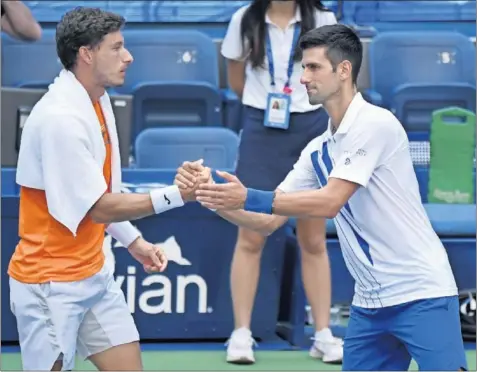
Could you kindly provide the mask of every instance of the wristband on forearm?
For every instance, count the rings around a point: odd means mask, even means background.
[[[244,210],[252,212],[268,214],[272,214],[273,203],[275,195],[275,191],[265,191],[248,188],[247,191],[247,195],[244,206]]]
[[[128,248],[137,238],[141,236],[141,234],[138,229],[137,229],[128,221],[122,221],[124,222],[111,223],[107,228],[107,232],[115,239],[125,247]]]
[[[184,202],[180,193],[178,186],[175,185],[157,189],[150,191],[150,195],[154,210],[156,214],[162,213],[171,209],[183,206]]]

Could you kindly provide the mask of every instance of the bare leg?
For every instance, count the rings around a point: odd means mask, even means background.
[[[232,262],[231,273],[231,289],[235,322],[235,328],[250,328],[251,317],[260,273],[260,261],[263,247],[265,243],[264,237],[257,233],[251,230],[239,229],[238,237]]]
[[[326,220],[320,219],[299,219],[297,222],[297,236],[299,245],[301,249],[302,275],[305,290],[308,301],[311,306],[316,332],[328,327],[330,318],[331,296],[331,279],[330,266],[326,246]]]
[[[143,367],[141,358],[141,354],[139,342],[133,342],[112,347],[102,352],[90,356],[89,359],[96,367],[100,371],[142,371]]]
[[[235,325],[235,330],[233,331],[228,343],[227,354],[227,362],[241,364],[249,364],[255,362],[253,347],[254,341],[250,330],[251,318],[260,272],[260,262],[262,250],[265,243],[265,238],[259,234],[249,230],[239,229],[238,239],[235,248],[231,271],[231,288]]]
[[[331,301],[331,277],[329,261],[326,246],[326,220],[322,219],[297,220],[297,231],[298,241],[301,249],[303,282],[308,301],[311,307],[315,326],[315,340],[310,352],[310,356],[321,359],[325,362],[330,363],[338,363],[342,361],[343,355],[343,349],[341,340],[334,338],[329,327]]]
[[[62,360],[57,360],[54,364],[51,370],[52,371],[61,371],[62,369],[63,364]]]

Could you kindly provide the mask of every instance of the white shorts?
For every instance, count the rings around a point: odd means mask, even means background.
[[[125,300],[123,292],[115,281],[111,270],[105,265],[101,271],[93,276],[84,280],[72,282],[51,282],[43,284],[24,284],[10,277],[10,303],[12,312],[16,316],[22,360],[24,370],[50,370],[58,359],[63,359],[63,370],[73,370],[76,351],[84,359],[118,345],[139,341],[138,332]]]

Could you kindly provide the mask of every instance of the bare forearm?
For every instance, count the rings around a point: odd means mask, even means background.
[[[273,213],[282,216],[302,218],[334,218],[340,209],[339,202],[335,201],[328,189],[324,188],[319,190],[305,191],[289,193],[282,193],[276,194],[273,204]]]
[[[32,15],[30,9],[20,1],[2,1],[2,5],[5,9],[5,14],[2,20],[3,27],[6,32],[12,33],[19,38],[30,41],[38,40],[41,36],[41,27]]]
[[[242,210],[235,210],[231,211],[225,210],[221,210],[216,213],[228,221],[238,226],[255,231],[263,235],[267,236],[271,234],[285,223],[288,218],[286,217],[274,215],[268,215],[260,213],[249,212]]]
[[[228,81],[229,85],[239,98],[240,100],[242,97],[245,84],[245,63],[242,61],[236,61],[230,60],[227,65],[228,73]]]
[[[172,186],[153,190],[148,194],[128,194],[114,193],[104,194],[98,201],[91,210],[91,215],[94,221],[98,223],[109,223],[127,221],[138,219],[163,212],[184,205],[185,198],[177,186]]]
[[[111,193],[103,195],[98,201],[92,211],[92,218],[98,223],[108,223],[119,222],[138,219],[154,214],[154,210],[151,198],[149,194],[129,194]]]
[[[243,97],[244,83],[240,81],[236,81],[232,83],[231,87],[233,91],[237,96],[240,101]]]
[[[243,96],[244,85],[239,85],[237,84],[233,89],[234,92],[237,96],[239,100],[241,100]]]

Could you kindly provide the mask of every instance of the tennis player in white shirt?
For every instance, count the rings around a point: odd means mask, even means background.
[[[319,26],[338,23],[334,14],[319,0],[253,0],[236,11],[232,16],[222,43],[221,53],[227,60],[228,82],[231,89],[240,97],[242,105],[240,143],[234,172],[245,186],[268,191],[275,190],[297,161],[301,151],[309,141],[325,132],[328,125],[328,115],[321,104],[311,105],[307,98],[306,88],[300,83],[301,71],[301,57],[298,46],[300,36]],[[310,306],[315,330],[309,355],[326,363],[341,363],[343,356],[342,339],[334,337],[329,327],[331,299],[331,280],[329,259],[326,247],[326,222],[324,218],[314,219],[296,219],[296,233],[300,251],[302,278],[307,301]],[[255,364],[254,350],[255,342],[253,337],[254,331],[251,321],[260,273],[262,253],[268,239],[252,230],[239,227],[230,269],[230,286],[234,319],[234,327],[227,342],[226,362],[237,364]]]
[[[355,280],[355,291],[344,347],[343,371],[408,370],[412,357],[421,371],[466,370],[466,360],[461,333],[456,285],[445,249],[432,227],[421,202],[418,185],[410,154],[407,136],[400,122],[387,110],[367,103],[356,90],[356,82],[362,60],[362,45],[357,35],[348,27],[338,24],[318,28],[309,32],[301,38],[303,72],[302,83],[306,85],[310,104],[322,103],[330,117],[329,130],[307,145],[293,169],[274,192],[245,188],[235,176],[217,170],[217,175],[229,182],[216,184],[212,181],[199,187],[196,198],[203,206],[217,211],[219,215],[233,223],[269,235],[291,216],[306,218],[326,217],[334,219],[347,268]],[[176,178],[176,184],[183,188],[190,177],[190,165],[185,163]]]

